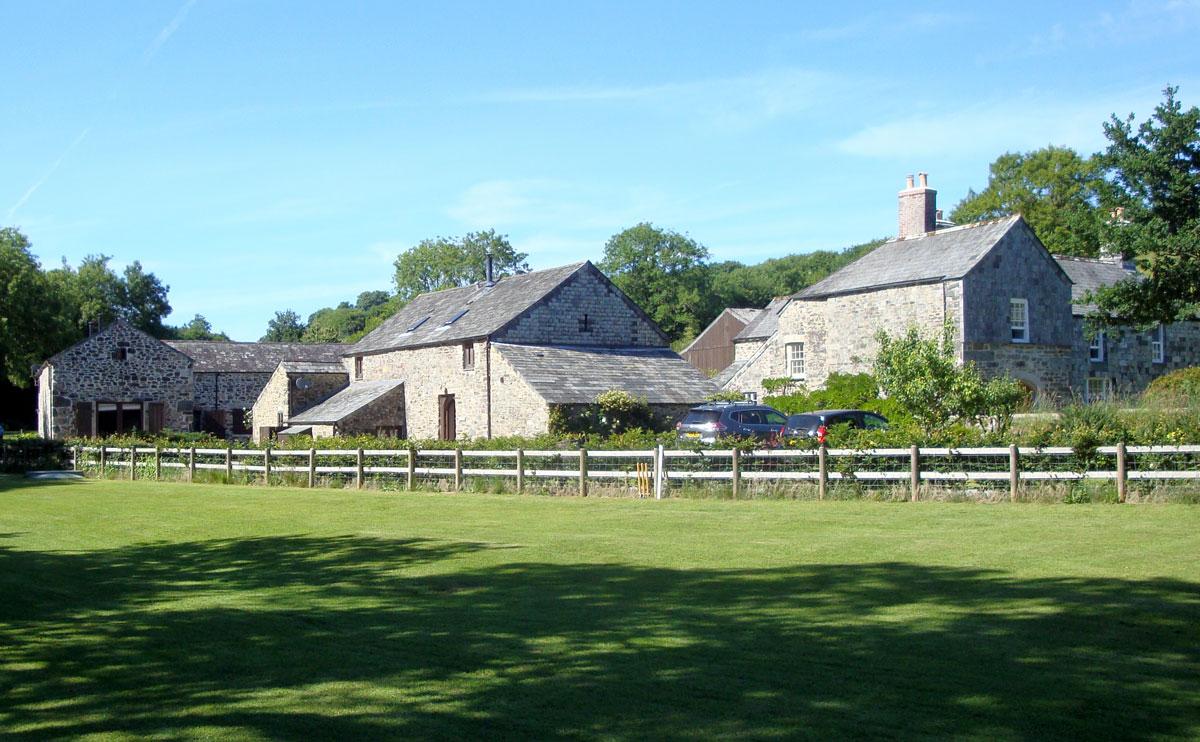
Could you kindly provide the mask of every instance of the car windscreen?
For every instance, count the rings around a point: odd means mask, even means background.
[[[788,418],[787,425],[790,428],[804,430],[810,430],[817,427],[821,424],[821,419],[813,415],[794,415]]]
[[[690,411],[685,418],[683,422],[684,425],[702,425],[714,423],[720,419],[721,415],[721,411],[703,410]]]

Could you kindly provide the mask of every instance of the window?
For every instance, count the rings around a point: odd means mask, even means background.
[[[805,364],[804,343],[790,343],[785,345],[785,353],[787,374],[794,379],[805,379]]]
[[[579,333],[590,333],[592,329],[589,316],[585,312],[579,320]]]
[[[463,370],[473,370],[474,366],[474,347],[473,343],[464,343],[462,346],[462,366]]]
[[[888,421],[883,417],[869,413],[863,413],[863,424],[866,429],[871,430],[884,430],[888,428]]]
[[[1093,402],[1108,400],[1111,395],[1111,380],[1105,377],[1089,377],[1087,380],[1086,401]]]
[[[112,356],[113,359],[119,361],[123,361],[127,360],[128,353],[128,349],[124,347],[118,347],[113,351]]]
[[[1011,298],[1010,303],[1010,317],[1011,341],[1015,343],[1029,343],[1029,330],[1028,303],[1026,299],[1018,298]]]
[[[746,401],[753,403],[757,403],[758,399],[757,391],[750,391],[744,393]]]
[[[359,355],[354,357],[354,376],[355,380],[363,380],[363,356]]]
[[[1106,337],[1104,331],[1098,331],[1091,341],[1089,347],[1089,361],[1096,363],[1103,362],[1105,358],[1105,353]]]
[[[460,311],[444,323],[444,326],[448,326],[453,324],[469,312],[469,308]]]
[[[1165,339],[1164,328],[1161,324],[1152,332],[1151,339],[1152,357],[1153,363],[1160,364],[1165,362]]]
[[[766,424],[771,425],[777,425],[782,426],[786,424],[787,420],[782,414],[774,412],[765,412],[764,416]]]
[[[408,333],[412,333],[424,324],[429,318],[429,316],[425,316],[416,322],[405,331]]]

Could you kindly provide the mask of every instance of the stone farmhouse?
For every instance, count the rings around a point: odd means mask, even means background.
[[[454,439],[541,434],[549,430],[552,408],[590,405],[601,392],[620,389],[645,398],[657,415],[674,420],[717,388],[672,350],[656,324],[589,261],[421,295],[344,352],[347,386],[315,407],[305,409],[293,399],[260,400],[254,411],[255,434],[312,435],[317,437],[348,432],[390,433],[415,438]],[[280,378],[267,388],[299,391]]]
[[[713,375],[727,368],[734,360],[734,351],[733,338],[760,314],[763,310],[750,308],[727,308],[710,323],[680,354],[687,361],[701,371],[709,375]]]
[[[119,320],[98,332],[48,359],[36,370],[39,434],[48,438],[100,435],[137,431],[198,430],[229,436],[248,434],[246,415],[274,370],[284,360],[339,361],[346,344],[248,343],[209,341],[161,341]]]
[[[1133,276],[1131,268],[1107,261],[1089,261],[1052,256],[1020,215],[955,227],[939,220],[935,194],[923,173],[916,185],[910,175],[906,188],[899,193],[899,236],[805,290],[773,303],[735,338],[735,362],[717,378],[724,389],[739,390],[753,397],[765,394],[763,379],[788,377],[809,388],[822,386],[830,374],[868,372],[878,348],[874,335],[881,329],[895,336],[913,325],[932,335],[948,322],[954,328],[958,361],[975,363],[985,375],[1011,374],[1034,395],[1060,399],[1106,397],[1115,389],[1136,392],[1158,374],[1200,362],[1200,333],[1195,322],[1182,323],[1148,333],[1125,332],[1118,338],[1088,339],[1084,319],[1088,308],[1079,303],[1088,290]]]

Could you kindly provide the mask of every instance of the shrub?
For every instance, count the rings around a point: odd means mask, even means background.
[[[1194,400],[1200,401],[1200,367],[1189,367],[1171,372],[1152,381],[1142,396],[1149,401],[1160,401],[1187,404]]]

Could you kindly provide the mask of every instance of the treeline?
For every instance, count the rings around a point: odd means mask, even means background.
[[[827,276],[882,243],[881,239],[839,250],[823,250],[777,258],[749,266],[737,261],[711,262],[708,248],[689,236],[643,222],[608,239],[600,267],[659,324],[677,346],[684,345],[727,307],[763,307],[774,297],[794,293]],[[491,254],[495,278],[528,271],[527,254],[516,251],[505,236],[490,230],[457,237],[441,237],[425,240],[400,255],[395,262],[395,294],[379,290],[360,293],[356,300],[317,310],[305,320],[295,310],[281,310],[269,321],[263,341],[355,342],[419,294],[476,283],[485,279],[486,255]]]

